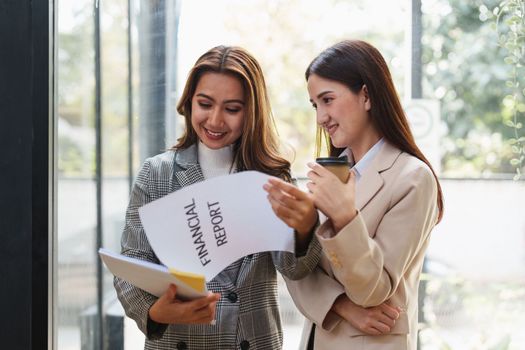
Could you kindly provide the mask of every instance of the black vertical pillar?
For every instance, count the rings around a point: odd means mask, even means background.
[[[9,0],[0,2],[0,242],[0,297],[3,315],[0,319],[0,340],[2,349],[46,349],[50,341],[48,305],[49,289],[49,245],[51,238],[49,227],[50,200],[52,192],[50,182],[50,165],[51,161],[50,136],[52,121],[50,110],[51,105],[50,72],[52,61],[50,57],[50,20],[51,16],[50,1]]]

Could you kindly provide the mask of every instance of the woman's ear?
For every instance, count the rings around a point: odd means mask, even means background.
[[[369,111],[371,108],[371,104],[368,92],[367,86],[365,85],[363,85],[362,90],[365,106],[366,111]]]

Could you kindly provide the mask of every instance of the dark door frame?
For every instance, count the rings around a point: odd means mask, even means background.
[[[0,319],[0,335],[1,347],[7,349],[47,349],[51,344],[51,313],[49,307],[51,294],[49,281],[51,235],[52,177],[52,123],[53,89],[52,74],[53,40],[52,1],[40,0],[9,0],[0,2],[0,241],[0,297],[3,315]]]

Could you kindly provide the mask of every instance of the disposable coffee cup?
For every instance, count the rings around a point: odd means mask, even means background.
[[[334,174],[344,183],[348,182],[349,176],[349,164],[347,155],[342,157],[321,157],[316,159],[316,162],[321,165]]]

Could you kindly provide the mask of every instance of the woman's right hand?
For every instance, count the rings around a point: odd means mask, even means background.
[[[318,219],[318,214],[313,201],[311,194],[304,192],[295,186],[280,179],[271,177],[263,187],[268,194],[268,199],[275,214],[287,225],[297,231],[299,238],[309,240],[309,236]]]
[[[210,292],[207,296],[189,301],[183,301],[176,299],[176,286],[172,284],[164,294],[153,304],[149,310],[149,315],[150,319],[158,323],[167,324],[208,324],[215,319],[215,310],[217,301],[220,299],[220,294]]]
[[[307,163],[311,170],[306,174],[310,180],[306,185],[308,189],[312,194],[315,206],[326,216],[331,219],[335,234],[339,231],[354,219],[358,212],[356,208],[355,193],[356,176],[354,171],[350,171],[347,183],[342,182],[330,171],[317,163]]]
[[[386,302],[378,306],[367,308],[365,308],[354,303],[344,294],[341,294],[336,300],[332,308],[334,312],[347,321],[355,328],[369,335],[378,335],[390,333],[395,324],[395,320],[399,318],[401,310],[398,308],[391,305]]]

